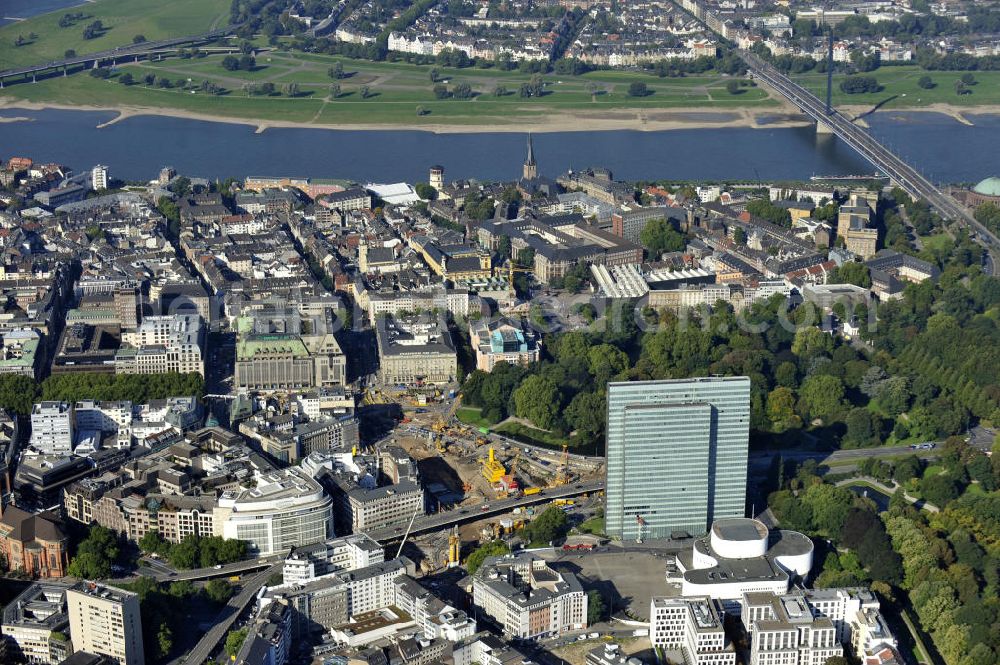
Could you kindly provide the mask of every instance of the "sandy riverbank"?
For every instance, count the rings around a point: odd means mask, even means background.
[[[132,117],[144,116],[159,116],[253,126],[258,134],[272,128],[307,128],[364,131],[395,129],[426,131],[435,133],[534,132],[601,131],[610,130],[663,131],[678,129],[737,128],[783,128],[809,125],[808,119],[791,108],[707,110],[703,108],[652,109],[648,110],[564,111],[538,116],[511,119],[484,117],[481,122],[440,124],[431,122],[408,125],[347,123],[343,124],[308,123],[214,115],[169,108],[117,107],[33,103],[11,98],[0,98],[0,109],[37,110],[54,109],[117,113],[115,117],[96,126],[101,129]],[[31,118],[7,118],[9,122]]]

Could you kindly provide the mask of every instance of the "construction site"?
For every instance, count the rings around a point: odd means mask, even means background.
[[[392,442],[402,447],[416,461],[426,490],[436,510],[483,510],[494,500],[539,494],[546,489],[604,477],[603,460],[570,454],[566,446],[559,450],[544,449],[528,445],[460,423],[453,417],[461,402],[461,396],[450,398],[440,394],[408,393],[392,395],[381,394],[374,399],[391,399],[403,406],[403,420],[390,435]],[[524,508],[502,518],[473,520],[460,526],[455,533],[420,536],[413,542],[424,554],[424,567],[434,569],[452,560],[456,546],[467,549],[497,538],[514,535],[535,515],[536,509]],[[555,504],[566,509],[574,504],[574,500],[556,500]]]

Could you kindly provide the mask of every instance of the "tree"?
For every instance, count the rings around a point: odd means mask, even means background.
[[[747,235],[744,229],[740,227],[735,227],[733,234],[733,241],[738,245],[745,246],[747,242]]]
[[[147,41],[145,36],[141,34],[136,34],[132,39],[133,44],[139,44],[143,43]]]
[[[128,86],[133,85],[134,81],[132,74],[129,72],[124,72],[119,76],[118,81],[122,84]]]
[[[437,83],[439,77],[439,73],[436,68],[432,68],[429,72],[429,78],[431,83]]]
[[[962,74],[960,78],[961,83],[967,86],[971,86],[976,85],[977,82],[974,75],[970,72],[965,72],[967,73]]]
[[[238,654],[248,634],[248,629],[245,627],[238,630],[230,631],[227,635],[225,642],[225,651],[233,660],[237,654]]]
[[[437,192],[434,187],[426,183],[421,182],[416,184],[414,188],[418,196],[424,200],[435,200]]]
[[[239,57],[239,69],[247,71],[253,71],[256,66],[256,62],[254,56],[248,54],[244,54]]]
[[[225,604],[229,600],[233,593],[233,587],[227,580],[219,579],[213,579],[206,584],[205,588],[205,592],[208,598],[219,605]]]
[[[471,86],[467,83],[463,82],[463,83],[456,84],[452,92],[453,96],[458,99],[469,99],[474,95]]]
[[[640,241],[649,251],[651,255],[657,258],[665,252],[672,252],[683,251],[686,245],[686,237],[675,226],[673,220],[659,218],[648,221],[640,233]]]
[[[767,400],[767,412],[771,425],[772,430],[778,433],[801,426],[801,420],[795,412],[795,396],[790,388],[780,386],[769,393]]]
[[[366,99],[370,97],[371,93],[369,86],[365,85],[360,88],[359,92],[362,99]]]
[[[935,474],[924,478],[921,484],[921,492],[924,497],[929,502],[940,508],[944,508],[949,503],[960,496],[961,491],[957,482],[947,474]]]
[[[293,82],[286,84],[285,91],[287,96],[292,98],[297,97],[300,93],[300,88],[298,83]]]
[[[436,98],[440,100],[441,99],[445,99],[450,95],[446,86],[442,84],[437,84],[432,89]]]
[[[221,63],[223,68],[229,71],[237,71],[240,67],[240,63],[239,58],[233,55],[228,55],[223,58]]]
[[[869,268],[863,263],[853,261],[849,261],[836,268],[830,276],[829,283],[834,284],[852,284],[864,288],[869,288],[871,285],[871,281]]]
[[[871,76],[866,76],[856,75],[854,76],[849,76],[840,83],[840,87],[842,91],[848,94],[854,94],[873,93],[878,92],[881,88],[876,79]]]
[[[602,621],[606,614],[606,610],[602,594],[596,590],[590,590],[587,595],[588,606],[587,619],[588,626],[592,626]]]
[[[427,115],[429,112],[426,107],[425,107],[421,105],[416,107],[416,114],[421,117]]]
[[[917,85],[922,89],[928,90],[934,88],[935,84],[929,75],[922,75],[918,80]]]
[[[495,540],[481,546],[471,553],[465,562],[465,566],[471,576],[474,574],[487,558],[498,556],[509,553],[510,550],[507,544],[500,540]]]
[[[803,382],[800,392],[800,400],[801,410],[805,412],[810,419],[821,419],[826,420],[836,415],[840,411],[844,394],[844,386],[839,378],[828,375],[814,375]]]
[[[650,94],[647,84],[643,82],[635,81],[630,84],[628,90],[628,95],[632,97],[644,97]]]
[[[329,78],[337,80],[344,78],[344,70],[342,62],[337,62],[331,67],[327,71]]]
[[[802,358],[812,358],[818,355],[827,355],[832,352],[833,344],[833,338],[828,334],[816,327],[811,326],[800,328],[795,334],[791,347],[792,353]]]
[[[335,100],[339,98],[341,94],[341,87],[339,83],[332,83],[329,87],[329,95],[331,99]]]
[[[516,415],[529,420],[538,427],[545,430],[551,429],[559,412],[560,404],[559,388],[550,378],[538,375],[532,375],[527,377],[513,393]]]
[[[842,440],[843,447],[851,449],[875,446],[881,443],[880,433],[881,423],[877,416],[864,407],[851,409],[845,420],[847,430]]]
[[[508,94],[507,88],[502,85],[498,85],[493,88],[492,94],[496,97],[502,97]]]
[[[532,520],[524,530],[524,538],[531,544],[548,544],[559,539],[564,536],[569,527],[568,519],[564,511],[557,507],[551,506]]]
[[[92,526],[87,537],[78,545],[76,554],[72,559],[67,571],[72,576],[84,579],[102,579],[111,576],[111,564],[118,558],[120,551],[117,534],[113,531],[101,526]]]
[[[731,95],[736,95],[742,93],[743,89],[739,81],[734,79],[730,79],[726,84],[726,88],[727,92]]]
[[[67,49],[64,53],[64,58],[68,59],[75,58],[76,56],[76,51],[73,49]]]

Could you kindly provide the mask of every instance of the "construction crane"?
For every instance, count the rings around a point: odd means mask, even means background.
[[[569,480],[569,472],[568,467],[569,463],[568,444],[563,444],[562,449],[562,453],[557,472],[551,486],[554,487],[558,487],[566,484]]]
[[[643,535],[645,531],[645,527],[647,526],[646,521],[641,517],[643,516],[636,514],[637,532],[636,544],[642,544],[643,540]]]
[[[449,536],[448,559],[447,567],[450,568],[456,567],[460,565],[460,560],[461,540],[458,533],[456,525]]]

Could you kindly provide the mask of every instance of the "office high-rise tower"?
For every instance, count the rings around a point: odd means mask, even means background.
[[[745,507],[750,406],[750,380],[745,376],[675,380],[609,383],[607,400],[606,534],[624,539],[669,537],[673,531],[685,531],[693,535],[705,533],[715,519],[744,516]]]

